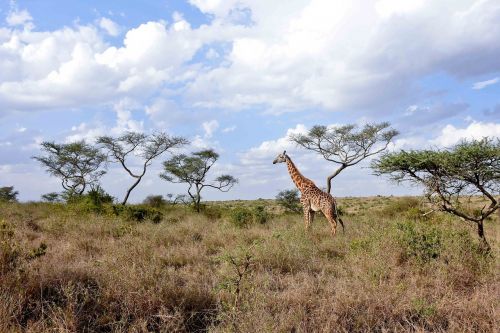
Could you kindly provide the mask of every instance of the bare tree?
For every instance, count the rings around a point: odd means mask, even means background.
[[[100,136],[97,141],[107,152],[113,161],[121,164],[121,165],[130,176],[136,179],[134,183],[129,187],[123,200],[121,205],[125,205],[133,189],[139,184],[153,160],[162,154],[171,149],[180,147],[188,143],[187,139],[180,137],[172,137],[164,133],[156,133],[149,135],[133,132],[128,132],[121,136],[116,138],[108,136]],[[133,172],[128,164],[131,157],[142,159],[139,172]]]
[[[484,220],[496,211],[500,207],[499,199],[494,196],[500,195],[500,139],[491,139],[485,138],[481,140],[465,141],[447,150],[429,150],[403,151],[387,154],[371,164],[377,175],[388,175],[397,182],[407,181],[424,186],[427,198],[439,209],[476,224],[478,235],[487,250],[491,249],[486,240],[484,229]],[[466,203],[471,201],[473,197],[478,195],[482,196],[489,204],[484,205],[481,209],[475,209]]]
[[[338,164],[339,166],[332,174],[327,177],[327,192],[330,193],[332,179],[346,168],[357,164],[366,158],[384,151],[395,136],[399,134],[397,130],[390,128],[388,121],[376,124],[368,124],[360,129],[355,125],[351,124],[337,127],[330,127],[318,125],[312,127],[307,134],[292,134],[289,139],[304,148],[318,153],[328,161]]]
[[[99,149],[83,141],[79,141],[74,143],[64,144],[57,144],[53,142],[44,142],[40,145],[42,150],[46,155],[36,156],[32,158],[38,161],[45,167],[47,172],[52,175],[61,179],[61,183],[64,190],[70,195],[82,195],[89,185],[97,184],[99,180],[106,172],[101,169],[106,160],[106,155],[100,152]]]
[[[206,180],[207,173],[218,159],[220,155],[210,149],[192,153],[190,157],[184,154],[176,155],[163,163],[164,171],[160,176],[164,180],[175,183],[186,183],[189,185],[188,190],[188,194],[197,211],[200,212],[201,192],[205,187],[213,188],[223,192],[228,191],[239,181],[230,175],[222,175],[217,177],[214,181],[208,182]]]

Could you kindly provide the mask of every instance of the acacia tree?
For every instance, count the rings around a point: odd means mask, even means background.
[[[307,134],[292,134],[289,139],[305,149],[319,153],[326,160],[340,165],[332,174],[327,177],[327,192],[330,193],[332,179],[346,168],[357,164],[366,158],[384,151],[395,136],[399,134],[397,130],[390,128],[388,121],[376,124],[367,124],[362,129],[355,125],[351,124],[335,127],[330,127],[318,125],[312,127]]]
[[[163,163],[164,171],[160,176],[164,180],[175,183],[188,183],[188,194],[197,212],[200,213],[201,191],[206,187],[216,189],[223,192],[228,191],[239,181],[230,175],[220,175],[212,181],[206,181],[207,174],[219,157],[219,154],[212,150],[208,149],[192,153],[190,156],[184,154],[176,155]]]
[[[180,137],[172,137],[164,133],[154,133],[150,135],[134,132],[128,132],[121,136],[116,138],[108,136],[102,136],[98,138],[97,142],[106,150],[112,161],[119,163],[130,176],[136,179],[134,183],[129,187],[123,200],[121,205],[125,205],[133,189],[139,184],[153,160],[162,154],[171,149],[180,147],[188,143],[187,139]],[[132,171],[129,164],[129,159],[135,157],[141,159],[139,172]]]
[[[292,213],[297,213],[302,211],[302,208],[300,204],[300,200],[299,191],[296,189],[290,189],[286,190],[283,190],[278,193],[275,198],[277,203],[281,206],[287,211],[294,212]]]
[[[101,168],[106,161],[106,155],[100,152],[99,149],[83,141],[80,141],[67,144],[57,144],[53,142],[45,142],[41,143],[41,148],[45,155],[35,156],[33,158],[42,164],[50,175],[60,178],[63,189],[70,195],[82,195],[87,187],[98,183],[99,180],[106,172]]]
[[[15,191],[13,186],[6,186],[4,187],[0,187],[0,202],[17,202],[17,195],[20,193],[17,191]]]
[[[51,203],[59,202],[61,201],[61,197],[59,193],[55,192],[51,192],[42,195],[41,198],[43,201]]]
[[[483,138],[482,140],[463,141],[450,149],[440,150],[423,150],[403,151],[386,154],[378,160],[372,162],[372,167],[377,175],[388,175],[397,182],[407,181],[424,186],[427,198],[439,209],[476,224],[478,235],[486,249],[490,249],[484,230],[484,220],[499,208],[499,200],[496,196],[500,195],[500,139]],[[488,203],[480,209],[474,209],[470,206],[471,198],[478,195],[482,196]]]

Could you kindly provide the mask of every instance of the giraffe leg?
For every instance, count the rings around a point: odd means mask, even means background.
[[[323,213],[329,222],[331,227],[332,238],[336,233],[337,222],[335,218],[334,217],[334,212],[330,209],[327,209],[323,210]]]
[[[311,222],[311,210],[309,206],[308,205],[304,205],[303,207],[304,217],[305,229],[308,230],[309,230]]]

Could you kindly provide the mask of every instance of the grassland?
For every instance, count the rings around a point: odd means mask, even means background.
[[[498,298],[500,291],[499,260],[500,228],[497,214],[486,222],[486,232],[493,249],[492,254],[482,254],[472,226],[451,216],[435,213],[422,217],[422,212],[427,210],[418,198],[340,198],[347,231],[332,238],[325,218],[316,218],[311,231],[305,233],[301,215],[284,214],[271,200],[210,203],[203,214],[197,214],[184,207],[165,207],[160,223],[134,221],[113,214],[109,206],[98,215],[79,205],[30,203],[26,204],[0,204],[0,332],[171,332],[176,331],[253,332],[494,332],[499,326]],[[242,207],[254,212],[256,206],[264,206],[265,216],[256,222],[236,223],[231,212]]]

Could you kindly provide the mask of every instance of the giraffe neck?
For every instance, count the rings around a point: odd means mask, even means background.
[[[288,170],[292,180],[296,186],[301,192],[305,186],[309,181],[308,179],[303,176],[294,164],[291,159],[287,155],[286,160]]]

